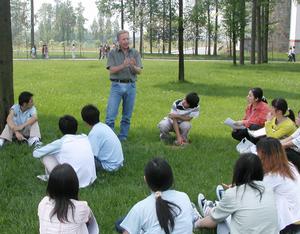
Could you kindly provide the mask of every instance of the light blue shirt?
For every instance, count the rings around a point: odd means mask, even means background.
[[[16,104],[11,107],[11,111],[12,109],[14,113],[13,120],[13,122],[18,126],[23,124],[28,121],[28,120],[34,116],[38,115],[37,114],[36,108],[34,106],[30,108],[23,112],[22,112],[21,108],[19,104]]]
[[[88,136],[94,155],[100,162],[104,170],[111,171],[115,171],[124,165],[123,164],[124,158],[121,144],[117,136],[110,127],[100,122],[93,126]]]
[[[156,199],[153,193],[143,200],[134,205],[120,225],[123,228],[131,234],[141,234],[139,233],[148,234],[165,234],[159,223],[156,213]],[[193,234],[193,229],[194,211],[192,207],[191,202],[189,198],[185,193],[174,190],[168,190],[163,192],[162,193],[162,199],[166,200],[175,204],[179,206],[181,210],[174,208],[178,215],[175,217],[174,221],[175,225],[172,234]]]

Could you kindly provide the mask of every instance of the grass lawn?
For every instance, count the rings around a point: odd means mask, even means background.
[[[123,145],[126,166],[116,173],[98,173],[98,179],[93,185],[80,191],[80,198],[87,201],[95,214],[103,234],[114,233],[114,221],[127,213],[134,204],[148,195],[149,191],[143,181],[143,167],[150,158],[159,155],[165,157],[172,166],[175,176],[175,188],[188,194],[192,201],[196,202],[198,193],[202,192],[210,198],[215,199],[215,186],[221,182],[230,183],[232,167],[239,154],[234,150],[237,142],[230,138],[230,129],[222,124],[227,116],[237,120],[243,117],[248,89],[255,86],[262,87],[269,102],[276,97],[286,97],[290,107],[296,111],[300,110],[300,64],[280,63],[265,65],[248,65],[234,67],[230,62],[185,62],[186,83],[177,83],[177,61],[144,61],[144,70],[137,84],[137,98],[129,138]],[[90,103],[97,105],[101,113],[101,121],[105,120],[105,112],[110,86],[104,61],[35,61],[15,61],[14,66],[14,83],[16,100],[19,93],[24,90],[33,91],[44,143],[48,143],[61,136],[57,126],[58,118],[65,114],[74,115],[79,121],[79,132],[89,133],[80,116],[80,110],[85,104]],[[37,205],[45,194],[46,184],[37,179],[36,175],[43,173],[43,167],[39,160],[32,158],[32,150],[25,145],[14,144],[6,144],[0,151],[0,233],[38,233]],[[193,120],[190,138],[193,143],[185,148],[168,146],[160,142],[157,124],[169,111],[172,103],[175,99],[183,97],[190,91],[197,91],[201,97],[201,117]]]

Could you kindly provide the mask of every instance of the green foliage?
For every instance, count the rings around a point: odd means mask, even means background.
[[[299,99],[300,82],[299,78],[300,64],[277,63],[254,66],[247,64],[243,67],[235,67],[228,62],[185,62],[186,82],[177,83],[177,61],[144,61],[144,70],[137,83],[137,97],[129,139],[123,145],[126,166],[116,173],[98,173],[98,179],[93,185],[80,191],[80,199],[88,201],[99,223],[103,234],[113,234],[114,221],[127,213],[134,204],[148,195],[149,191],[143,182],[143,168],[146,162],[154,156],[161,155],[169,161],[174,171],[175,181],[175,188],[188,194],[193,202],[196,202],[198,193],[203,192],[209,199],[215,199],[215,186],[221,182],[230,183],[232,167],[238,156],[235,150],[236,142],[230,137],[230,129],[221,123],[229,116],[236,120],[243,117],[248,89],[255,86],[262,87],[269,101],[276,97],[283,97],[287,99],[290,108],[296,111],[300,110]],[[79,121],[79,132],[88,133],[88,129],[81,119],[80,110],[85,104],[90,103],[97,105],[101,113],[101,121],[105,120],[105,110],[109,93],[110,83],[104,61],[35,61],[16,61],[14,67],[15,98],[22,90],[28,90],[34,93],[34,100],[37,108],[44,143],[48,143],[61,136],[57,127],[58,118],[67,113],[75,116]],[[38,233],[37,205],[45,194],[46,184],[38,180],[35,176],[44,172],[40,161],[32,157],[32,150],[25,145],[6,144],[0,151],[0,233]],[[192,143],[184,148],[166,145],[159,141],[159,132],[156,124],[169,112],[172,102],[176,99],[184,97],[190,91],[197,91],[201,98],[201,116],[193,120],[190,136]]]

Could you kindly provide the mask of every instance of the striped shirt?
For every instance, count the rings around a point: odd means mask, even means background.
[[[175,114],[182,116],[188,116],[192,118],[196,118],[198,117],[200,113],[200,109],[199,104],[197,107],[193,108],[186,108],[186,110],[182,104],[183,100],[184,99],[179,99],[174,102],[172,106],[171,111],[170,113]]]

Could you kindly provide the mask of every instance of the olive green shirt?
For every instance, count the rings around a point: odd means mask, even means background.
[[[114,48],[116,49],[111,50],[108,56],[107,65],[107,70],[111,67],[118,66],[124,63],[125,58],[134,58],[136,62],[136,66],[142,68],[142,64],[140,54],[133,48],[129,48],[127,55],[125,55],[123,51],[118,48]],[[110,80],[129,80],[136,81],[137,79],[137,75],[133,69],[129,67],[126,67],[117,73],[111,74],[110,75]]]

